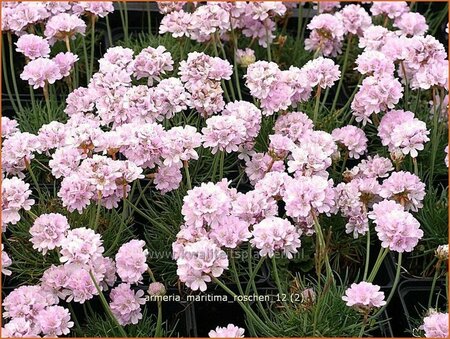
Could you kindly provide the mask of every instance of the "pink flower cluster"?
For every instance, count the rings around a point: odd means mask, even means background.
[[[375,229],[379,238],[382,243],[382,247],[398,252],[411,252],[423,236],[423,232],[420,228],[420,224],[410,213],[405,211],[403,206],[394,201],[384,200],[373,206],[373,210],[369,213],[369,217],[376,225]]]
[[[227,327],[222,327],[218,326],[215,330],[211,330],[208,334],[210,338],[243,338],[245,330],[236,326],[232,324],[228,324]]]
[[[423,324],[420,328],[425,332],[425,337],[430,338],[448,338],[449,334],[449,321],[448,317],[449,317],[448,313],[438,312],[433,312],[427,316],[423,320]]]
[[[70,227],[67,218],[60,214],[51,213],[49,214],[43,214],[36,218],[33,225],[29,231],[31,235],[30,241],[32,242],[34,248],[41,252],[45,255],[48,250],[52,250],[60,246],[61,246],[63,239],[65,238]]]
[[[120,247],[115,257],[117,273],[122,280],[123,281],[130,284],[135,283],[141,282],[143,278],[142,275],[148,269],[148,265],[146,263],[148,252],[148,250],[144,250],[145,242],[141,240],[131,240]]]
[[[212,57],[203,53],[196,52],[192,52],[188,54],[187,60],[180,61],[179,70],[180,79],[185,87],[191,95],[191,107],[195,109],[205,117],[223,110],[225,103],[223,97],[223,90],[220,81],[230,79],[232,72],[232,67],[228,61],[216,57]]]
[[[343,148],[347,152],[350,158],[359,159],[367,150],[367,144],[368,140],[363,130],[352,125],[348,125],[341,128],[334,129],[332,132],[332,136],[339,146]]]
[[[133,291],[130,286],[130,284],[123,283],[112,289],[110,293],[110,297],[111,301],[109,305],[113,314],[122,326],[130,324],[137,324],[142,317],[141,309],[141,305],[145,305],[146,301],[143,290]]]
[[[54,337],[67,334],[74,325],[70,318],[70,313],[66,308],[56,305],[58,299],[49,292],[45,291],[40,285],[32,286],[24,285],[12,291],[3,301],[4,312],[3,316],[10,320],[2,330],[2,335],[9,337],[39,337],[41,334],[47,337]]]
[[[324,88],[328,88],[333,86],[334,82],[339,79],[340,74],[339,67],[330,59],[320,57],[306,63],[301,69],[291,66],[289,70],[281,71],[276,63],[263,61],[258,61],[248,66],[246,76],[246,85],[250,90],[251,95],[260,100],[264,115],[271,115],[281,110],[287,110],[289,106],[306,101],[310,98],[312,89],[317,86]]]
[[[413,112],[398,110],[393,110],[386,113],[381,120],[378,129],[378,135],[381,139],[383,145],[388,147],[389,151],[392,153],[399,151],[405,155],[411,154],[409,155],[415,159],[418,155],[418,151],[424,150],[424,144],[429,141],[428,136],[429,132],[425,123],[415,117]]]
[[[7,224],[15,224],[20,221],[21,217],[19,212],[21,210],[29,211],[36,201],[30,198],[31,194],[30,185],[17,177],[13,177],[11,178],[2,178],[2,228],[5,232]]]
[[[305,39],[305,50],[317,52],[321,55],[326,56],[332,56],[334,57],[341,53],[342,44],[344,33],[344,27],[342,21],[337,16],[328,13],[324,14],[321,14],[314,16],[308,25],[307,28],[311,30],[309,38]]]
[[[11,32],[19,36],[25,35],[28,31],[34,31],[37,25],[44,24],[46,31],[52,40],[64,38],[64,35],[69,35],[78,32],[84,32],[86,28],[86,24],[79,17],[83,15],[89,16],[92,15],[102,17],[114,11],[113,2],[103,2],[101,1],[87,2],[70,1],[46,2],[26,1],[28,2],[8,2],[2,3],[2,30]]]
[[[346,303],[347,306],[356,308],[358,310],[365,312],[369,311],[375,308],[379,308],[387,303],[384,299],[384,293],[380,291],[380,286],[370,283],[363,281],[358,284],[354,283],[346,290],[345,294],[342,298]]]
[[[183,10],[183,3],[177,6],[169,5],[161,11],[167,14],[162,19],[159,29],[159,34],[169,33],[176,38],[185,36],[193,40],[200,42],[210,41],[218,36],[225,40],[232,28],[240,31],[247,37],[258,41],[261,46],[265,47],[275,39],[274,31],[276,27],[274,19],[279,16],[283,16],[286,12],[286,4],[279,2],[251,2],[219,3],[209,2],[205,4],[197,6],[195,10],[191,13],[187,12]]]
[[[301,243],[299,238],[301,234],[288,220],[277,217],[269,217],[254,225],[252,233],[253,238],[249,241],[253,246],[260,250],[259,253],[262,257],[267,256],[271,258],[275,253],[280,251],[285,254],[287,258],[291,259],[295,253],[297,253]]]
[[[1,258],[1,263],[2,271],[1,269],[2,274],[8,276],[9,274],[10,276],[12,272],[8,269],[7,268],[12,265],[12,261],[8,254],[4,251],[4,246],[2,243],[1,249],[2,247]]]

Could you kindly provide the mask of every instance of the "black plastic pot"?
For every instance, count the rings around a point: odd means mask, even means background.
[[[399,316],[399,325],[401,325],[405,332],[397,334],[404,336],[411,336],[412,331],[420,325],[422,319],[427,311],[428,305],[428,300],[430,295],[432,283],[432,279],[408,279],[399,284],[398,293],[401,309],[397,309]],[[441,310],[445,308],[447,302],[445,294],[445,279],[439,279],[436,284],[433,295],[431,304],[433,308],[437,306]]]

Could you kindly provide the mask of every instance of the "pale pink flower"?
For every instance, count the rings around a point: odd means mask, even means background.
[[[244,194],[239,193],[236,198],[232,203],[232,214],[247,222],[248,224],[253,225],[262,221],[263,219],[278,215],[278,208],[276,200],[270,195],[265,194],[263,191],[255,189]],[[265,178],[271,173],[269,173],[263,178]],[[257,183],[263,182],[263,179]],[[277,171],[272,173],[278,173]]]
[[[275,252],[281,252],[285,254],[287,258],[291,259],[295,253],[297,253],[301,244],[300,239],[300,235],[296,228],[288,220],[277,217],[269,217],[254,225],[252,232],[253,237],[250,241],[253,247],[255,247],[260,250],[259,253],[262,256],[267,256],[270,258],[274,256]]]
[[[424,35],[428,29],[428,25],[426,24],[426,20],[424,16],[419,13],[413,12],[409,12],[403,14],[395,19],[394,26],[399,28],[403,34],[412,36],[415,35]]]
[[[362,122],[364,126],[367,122],[371,122],[371,115],[380,113],[389,109],[393,109],[403,95],[403,87],[397,79],[386,74],[380,77],[370,76],[364,79],[352,102],[351,107],[357,122]]]
[[[12,265],[12,261],[8,254],[4,251],[4,246],[2,243],[1,248],[2,248],[1,257],[1,265],[2,269],[1,270],[2,274],[8,276],[9,274],[10,276],[12,272],[8,269],[7,268]]]
[[[365,30],[362,37],[360,37],[358,46],[367,50],[375,50],[379,51],[385,44],[387,40],[391,34],[385,27],[381,26],[372,25]]]
[[[384,180],[382,184],[380,194],[382,198],[394,200],[404,206],[405,210],[410,210],[416,212],[423,207],[422,202],[425,196],[425,184],[421,182],[420,178],[416,175],[405,171],[401,171],[397,172],[393,172],[390,177]]]
[[[157,173],[156,171],[153,181],[157,190],[158,190],[163,194],[175,190],[179,188],[182,181],[182,175],[180,166],[175,165],[167,166],[159,166]]]
[[[396,110],[392,110],[385,114],[381,120],[378,129],[378,135],[381,139],[383,145],[388,146],[389,152],[395,152],[399,150],[405,155],[410,154],[410,156],[414,158],[418,156],[418,151],[424,150],[424,144],[429,141],[428,136],[429,132],[425,123],[414,117],[414,113],[408,111]]]
[[[241,120],[246,130],[246,139],[251,140],[255,138],[259,133],[261,126],[262,116],[262,112],[254,104],[244,101],[235,101],[227,104],[222,112],[222,116],[233,116]]]
[[[313,87],[319,86],[323,89],[329,88],[333,86],[336,81],[340,78],[341,74],[339,67],[333,60],[328,58],[319,57],[309,61],[301,68],[305,73],[310,86]]]
[[[305,50],[310,51],[319,51],[320,55],[336,57],[341,51],[342,43],[344,32],[344,27],[342,21],[336,16],[329,14],[320,14],[313,17],[307,27],[311,30],[310,36],[305,41]]]
[[[29,85],[32,85],[34,89],[40,88],[44,87],[46,83],[51,84],[55,83],[56,80],[60,80],[63,76],[60,69],[59,65],[53,60],[45,58],[38,58],[31,61],[24,67],[23,71],[20,75],[20,79],[27,81]]]
[[[21,219],[19,212],[22,209],[26,211],[30,210],[33,204],[34,206],[35,200],[29,199],[31,195],[30,185],[22,180],[16,177],[10,178],[2,178],[2,227],[4,231],[8,223],[15,224]]]
[[[367,159],[363,159],[358,165],[354,167],[351,171],[352,176],[356,178],[383,178],[388,176],[390,172],[394,170],[393,164],[390,159],[384,157],[380,157],[378,154],[374,156],[368,156]]]
[[[1,135],[2,139],[7,138],[19,131],[18,124],[16,120],[8,118],[9,117],[2,116],[1,119]]]
[[[25,320],[36,321],[36,318],[40,312],[49,306],[56,304],[58,300],[52,293],[46,291],[40,286],[23,285],[10,292],[3,300],[2,306],[4,307],[3,318],[24,318]]]
[[[1,329],[2,337],[9,338],[34,338],[39,337],[40,330],[38,326],[37,326],[31,321],[21,317],[15,318],[10,321],[4,325]]]
[[[394,63],[391,59],[386,57],[384,53],[377,51],[367,50],[369,51],[365,51],[358,56],[355,62],[357,66],[355,69],[360,73],[364,75],[366,74],[380,77],[387,76],[393,76],[395,68]]]
[[[345,294],[342,298],[346,303],[347,306],[356,308],[358,310],[364,311],[373,309],[374,308],[378,308],[386,304],[384,292],[380,291],[380,286],[367,282],[363,281],[358,284],[354,283],[346,290]]]
[[[423,319],[424,324],[420,327],[425,331],[425,337],[430,338],[448,338],[449,334],[449,317],[448,313],[433,312],[429,315]]]
[[[159,28],[159,34],[170,33],[175,38],[179,38],[184,36],[188,37],[190,36],[189,29],[190,23],[192,19],[192,14],[186,12],[182,10],[172,11],[164,16],[161,21]]]
[[[42,57],[48,57],[50,53],[50,49],[49,45],[47,41],[41,37],[33,34],[26,34],[21,36],[20,36],[16,43],[15,43],[17,47],[16,50],[21,53],[27,58],[31,60]]]
[[[123,283],[112,289],[110,293],[110,297],[111,301],[109,305],[113,314],[116,318],[120,325],[124,326],[131,324],[137,324],[142,317],[141,309],[141,305],[145,305],[146,301],[143,290],[139,290],[135,292],[131,289],[130,284]]]
[[[223,189],[220,185],[209,182],[210,183],[202,183],[199,187],[195,187],[187,192],[187,194],[183,199],[183,204],[181,212],[187,225],[200,228],[206,225],[212,228],[221,223],[227,216],[231,208],[231,199],[227,191]]]
[[[369,218],[373,219],[376,225],[375,229],[379,238],[382,243],[381,246],[397,252],[411,252],[423,236],[423,232],[420,228],[420,223],[408,212],[404,211],[403,206],[393,201],[388,200],[384,200],[373,206],[373,210],[369,214]]]
[[[122,281],[129,283],[137,283],[141,282],[143,278],[142,275],[147,270],[148,266],[146,263],[148,251],[145,247],[145,242],[141,240],[131,240],[120,247],[115,257],[117,272]]]
[[[363,130],[352,125],[348,125],[341,128],[334,129],[332,132],[332,135],[334,139],[344,150],[348,151],[348,155],[350,158],[359,159],[367,150],[367,146],[368,140]]]
[[[70,39],[74,39],[76,34],[84,35],[86,30],[86,25],[84,21],[77,16],[66,13],[61,13],[51,17],[47,22],[45,28],[44,34],[52,45],[56,40],[64,40],[66,37]]]
[[[209,332],[208,335],[211,338],[243,338],[245,330],[232,324],[228,324],[227,327],[216,327],[216,329]]]
[[[52,250],[60,246],[70,227],[67,218],[60,214],[51,213],[49,214],[43,214],[36,218],[32,226],[29,231],[31,235],[31,239],[30,240],[33,245],[32,247],[45,255],[48,250]]]
[[[148,84],[152,85],[154,80],[159,80],[161,75],[173,70],[173,62],[172,57],[170,52],[167,52],[165,46],[159,46],[156,48],[148,47],[144,49],[135,57],[134,66],[134,74],[138,80],[142,78],[148,78]]]
[[[180,167],[183,165],[183,161],[196,160],[198,159],[198,155],[195,149],[201,146],[202,138],[201,134],[197,132],[197,128],[187,125],[183,127],[179,126],[173,127],[164,134],[164,142],[166,146],[163,152],[162,156],[164,159],[164,166],[170,166],[174,165]]]
[[[300,176],[290,181],[286,187],[285,193],[283,199],[286,204],[286,214],[294,218],[299,217],[305,218],[311,215],[312,213],[316,215],[323,213],[329,215],[336,211],[336,204],[334,200],[335,196],[335,192],[333,189],[333,183],[332,179],[328,180],[320,176],[315,175],[310,177]]]
[[[206,119],[206,127],[202,128],[203,140],[203,147],[211,147],[211,154],[215,154],[219,151],[223,151],[227,153],[235,152],[238,150],[238,146],[244,142],[246,137],[246,130],[242,121],[234,116],[214,116]]]
[[[294,142],[299,142],[307,133],[312,131],[314,126],[312,121],[305,113],[301,112],[290,112],[280,115],[277,119],[274,128],[275,133],[283,135],[288,137]]]
[[[54,337],[64,335],[70,334],[70,328],[74,326],[74,322],[70,321],[70,315],[69,310],[60,306],[49,306],[43,310],[39,313],[36,319],[39,327],[44,335],[50,337]]]
[[[58,65],[60,72],[60,74],[64,77],[68,77],[76,61],[79,61],[78,56],[70,52],[66,52],[66,53],[61,52],[56,55],[52,60]]]
[[[97,16],[102,18],[113,12],[114,10],[113,2],[105,1],[93,1],[89,2],[81,1],[82,2],[77,2],[73,4],[73,12],[80,15],[83,14],[89,14]]]
[[[58,197],[60,197],[64,206],[71,212],[77,210],[81,214],[84,208],[86,208],[90,203],[90,199],[94,197],[95,188],[90,182],[86,181],[84,177],[81,177],[79,173],[74,172],[68,176],[63,179],[61,183],[61,187],[58,193]]]
[[[41,149],[38,136],[27,132],[16,132],[2,142],[2,172],[12,175],[16,175],[20,177],[24,176],[22,172],[29,166],[32,159],[34,159],[36,152],[40,153]]]
[[[407,2],[401,1],[394,1],[378,2],[373,2],[373,3],[370,9],[371,13],[375,16],[380,15],[385,15],[392,19],[399,17],[406,13],[410,10]]]
[[[63,262],[81,264],[87,264],[92,260],[98,256],[101,256],[104,250],[102,243],[101,236],[91,229],[83,227],[67,231],[67,236],[61,241],[60,246],[61,246],[60,253],[61,254],[60,261]]]
[[[222,221],[219,226],[213,229],[208,235],[210,239],[215,241],[215,243],[221,247],[231,248],[232,249],[238,247],[242,243],[247,241],[251,237],[251,233],[249,231],[249,224],[237,217],[233,216],[229,216]]]
[[[227,269],[229,262],[226,253],[222,250],[211,240],[204,238],[194,242],[189,242],[184,245],[183,251],[183,255],[179,256],[177,260],[177,273],[181,282],[185,283],[187,287],[194,291],[199,290],[203,292],[207,289],[206,283],[212,281],[211,276],[216,277],[220,277],[225,269]]]
[[[370,16],[363,7],[358,4],[350,4],[345,6],[338,12],[336,12],[335,16],[340,19],[343,25],[345,32],[348,33],[360,36],[362,36],[364,31],[373,23]]]

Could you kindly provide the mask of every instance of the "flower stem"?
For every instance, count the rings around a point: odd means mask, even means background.
[[[266,333],[270,334],[274,334],[273,333],[269,326],[264,323],[253,310],[241,301],[236,294],[218,279],[212,275],[211,279],[225,291],[235,299],[247,315],[249,320],[253,321],[266,331]]]
[[[163,336],[162,323],[162,301],[158,299],[157,303],[158,311],[156,327],[155,334],[155,338],[160,338]]]
[[[36,190],[38,193],[39,198],[43,203],[45,200],[41,190],[40,189],[39,184],[32,168],[31,165],[27,159],[25,159],[26,168],[27,168],[29,172],[36,189]]]
[[[369,277],[367,280],[367,282],[372,282],[378,272],[379,269],[384,259],[388,253],[389,252],[389,248],[383,248],[384,247],[381,248],[373,268]]]
[[[224,165],[225,151],[223,150],[221,151],[220,152],[220,159],[219,174],[219,178],[220,180],[223,179],[224,175]]]
[[[321,226],[319,222],[317,217],[313,211],[312,214],[314,222],[315,231],[317,235],[317,239],[319,244],[319,248],[321,260],[322,260],[322,254],[324,259],[325,263],[327,278],[332,279],[334,279],[333,273],[329,262],[328,254],[324,237]]]
[[[267,57],[269,62],[273,61],[272,60],[271,51],[271,45],[269,39],[269,30],[266,24],[264,24],[266,32],[266,36],[267,50]]]
[[[89,270],[89,274],[93,282],[98,293],[103,307],[104,307],[105,311],[116,325],[121,333],[122,337],[127,337],[127,335],[124,329],[119,323],[115,316],[113,314],[109,306],[103,293],[99,287],[99,286],[91,270]]]
[[[273,257],[272,258],[273,271],[275,279],[275,280],[279,293],[281,296],[285,294],[283,289],[281,285],[281,283],[278,272],[275,256]],[[283,301],[284,304],[287,304],[286,301]]]
[[[435,268],[435,272],[433,278],[432,284],[428,301],[428,309],[432,308],[431,307],[433,296],[437,280],[438,276],[440,275],[441,261],[439,258]]]
[[[18,107],[22,112],[23,108],[23,107],[21,103],[20,96],[18,90],[15,72],[14,65],[12,37],[11,32],[8,32],[7,35],[9,46],[9,54],[10,68],[12,81],[18,105]]]
[[[230,16],[231,32],[233,44],[233,54],[234,74],[237,91],[239,100],[242,100],[242,95],[240,86],[239,75],[239,71],[236,58],[236,54],[238,45],[235,33],[235,31],[232,25],[231,14]]]
[[[250,292],[251,286],[251,282],[254,281],[255,278],[257,273],[261,267],[265,260],[265,257],[261,257],[254,269],[252,269],[251,260],[250,256],[249,258],[249,269],[250,273],[249,280],[247,284],[246,290],[244,295],[248,295]],[[251,254],[251,248],[249,245],[249,251]]]
[[[111,29],[108,16],[106,16],[105,19],[106,20],[107,34],[109,43],[109,47],[112,47],[113,46],[113,42],[112,37]]]
[[[191,178],[190,175],[189,170],[189,166],[187,161],[183,161],[183,165],[185,172],[186,176],[187,184],[188,189],[191,190],[192,188]]]
[[[370,245],[371,241],[370,240],[370,230],[369,228],[367,232],[366,253],[365,267],[364,270],[363,281],[365,281],[367,277],[369,265],[370,255]]]
[[[90,72],[91,77],[94,71],[94,65],[95,41],[95,25],[96,17],[95,15],[91,15],[91,44],[90,67],[89,67],[91,74]]]
[[[68,52],[71,52],[70,42],[69,37],[67,34],[64,38],[65,44],[66,44],[66,48]]]
[[[377,319],[384,311],[390,302],[397,290],[397,288],[400,278],[401,267],[402,261],[402,257],[403,253],[399,252],[398,256],[396,273],[393,285],[390,292],[388,297],[386,300],[386,304],[380,309],[378,311],[374,316],[374,319]]]
[[[313,121],[315,125],[317,123],[319,107],[320,105],[321,88],[319,85],[316,94],[316,99],[314,111],[313,116]]]
[[[18,108],[12,94],[7,71],[6,60],[4,44],[3,38],[2,40],[2,46],[1,50],[2,56],[2,66],[3,78],[5,82],[5,85],[9,99],[12,105],[15,112],[18,112]]]
[[[43,92],[46,104],[47,109],[47,113],[49,121],[50,123],[53,119],[52,118],[51,103],[50,105],[49,93],[48,89],[49,85],[47,81],[45,81],[43,89]]]
[[[349,53],[351,49],[351,44],[353,36],[352,34],[349,34],[347,44],[346,50],[343,63],[341,75],[336,92],[333,102],[331,110],[332,113],[335,109],[337,102],[341,89],[343,82],[345,72],[346,73],[348,61]]]
[[[101,206],[101,201],[102,195],[101,191],[98,191],[98,197],[96,213],[95,221],[94,226],[94,230],[95,232],[98,228],[100,216]]]

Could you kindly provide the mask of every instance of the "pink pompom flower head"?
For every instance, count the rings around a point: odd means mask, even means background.
[[[47,41],[41,37],[33,34],[25,34],[20,37],[16,43],[16,50],[21,53],[27,58],[31,60],[42,57],[48,57],[50,53],[50,49],[49,45]]]
[[[359,283],[354,283],[345,291],[345,295],[341,298],[346,302],[346,306],[353,307],[359,311],[366,313],[370,312],[372,309],[377,308],[384,306],[387,303],[384,299],[384,293],[380,291],[380,286],[375,285],[374,284],[363,281]]]
[[[86,26],[85,22],[76,15],[65,13],[61,13],[51,17],[46,24],[44,33],[48,40],[50,44],[54,44],[57,40],[61,40],[74,39],[76,34],[84,35],[86,30]]]
[[[38,58],[31,61],[25,66],[23,71],[20,75],[21,79],[28,81],[29,85],[33,86],[34,89],[40,88],[44,88],[45,84],[53,84],[56,80],[60,80],[63,76],[60,69],[59,65],[53,60],[45,58]]]
[[[228,324],[227,327],[222,327],[218,326],[215,330],[211,330],[208,334],[210,338],[243,338],[244,336],[245,330],[236,326],[232,324]]]

